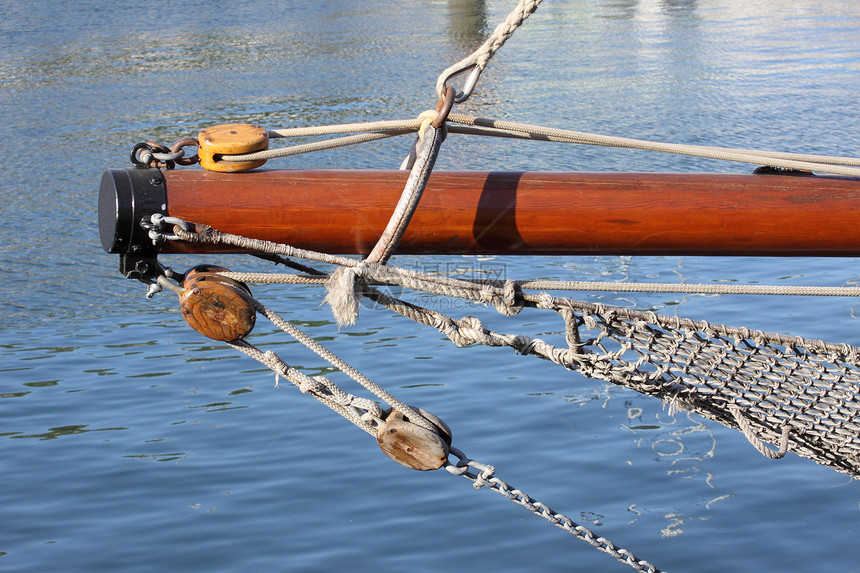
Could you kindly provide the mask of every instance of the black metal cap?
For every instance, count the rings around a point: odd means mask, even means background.
[[[148,231],[140,226],[140,221],[145,218],[149,219],[153,213],[167,214],[167,198],[165,180],[160,170],[153,168],[108,169],[103,175],[100,186],[98,209],[100,239],[103,249],[109,253],[155,254],[158,250],[148,235]]]

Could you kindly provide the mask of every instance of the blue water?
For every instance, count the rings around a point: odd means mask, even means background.
[[[626,568],[501,498],[446,473],[408,471],[385,458],[367,435],[273,376],[246,357],[198,335],[184,324],[172,294],[145,300],[143,286],[116,273],[117,261],[99,248],[95,208],[98,182],[104,169],[125,166],[131,145],[146,139],[172,142],[220,121],[247,121],[275,127],[412,117],[433,104],[435,75],[475,47],[513,5],[512,1],[385,2],[82,2],[0,2],[0,145],[5,171],[0,192],[0,473],[0,571],[298,571],[367,570],[622,571]],[[397,396],[440,415],[453,430],[455,444],[473,458],[496,466],[497,476],[667,571],[856,571],[860,488],[850,478],[796,456],[765,460],[738,433],[694,415],[672,415],[656,400],[500,349],[457,349],[435,332],[368,307],[355,327],[337,329],[316,287],[255,287],[254,294]],[[492,61],[466,111],[499,118],[650,139],[851,155],[860,154],[860,10],[854,1],[547,1]],[[467,273],[491,267],[511,278],[712,282],[844,285],[858,281],[857,260],[587,257],[498,259],[402,256],[393,262],[414,268],[460,265]],[[841,299],[612,294],[583,294],[591,300],[859,345],[857,302]],[[475,140],[452,136],[445,142],[438,169],[624,170],[749,172],[749,167],[634,152],[537,143]],[[410,142],[401,139],[280,161],[273,167],[397,167]],[[552,337],[562,329],[558,320],[537,310],[506,319],[486,309],[436,300],[436,309],[480,316],[496,329]],[[326,365],[261,321],[252,339],[312,375],[326,372]],[[263,263],[231,257],[164,257],[175,268],[216,261],[235,269],[270,269]]]

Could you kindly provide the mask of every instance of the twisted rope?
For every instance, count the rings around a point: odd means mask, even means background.
[[[448,120],[474,128],[468,133],[512,137],[644,150],[761,165],[788,169],[816,171],[838,175],[860,177],[860,170],[844,166],[860,166],[860,158],[851,158],[821,155],[800,154],[768,151],[668,143],[621,137],[610,136],[476,117],[458,114],[451,114]]]
[[[750,164],[860,178],[860,158],[825,155],[792,153],[775,151],[680,144],[606,135],[491,119],[450,112],[446,126],[448,133],[519,139],[634,149]],[[311,143],[284,147],[246,154],[222,156],[223,161],[234,162],[276,158],[367,142],[417,132],[426,121],[424,114],[414,119],[371,122],[315,127],[304,127],[270,131],[284,137],[360,132],[365,133]]]
[[[554,281],[537,279],[516,281],[516,286],[522,290],[578,291],[587,292],[620,292],[742,295],[815,296],[840,297],[860,297],[860,287],[839,287],[788,285],[663,283],[601,282],[587,281]],[[237,281],[264,284],[324,284],[329,275],[321,276],[302,275],[290,273],[250,273],[228,272],[222,274]],[[369,281],[368,284],[375,285],[388,284],[382,281]],[[486,281],[468,281],[481,285],[489,284]],[[469,297],[477,300],[482,297]]]
[[[436,83],[436,89],[439,99],[443,98],[449,80],[453,77],[475,67],[479,72],[484,70],[488,62],[493,56],[512,35],[517,28],[537,9],[542,0],[520,0],[517,5],[508,15],[505,20],[498,25],[488,39],[474,52],[460,61],[445,69],[440,75]]]

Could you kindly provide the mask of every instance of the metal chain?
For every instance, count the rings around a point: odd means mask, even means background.
[[[199,145],[197,140],[192,138],[186,138],[178,141],[169,148],[159,143],[150,141],[136,144],[132,149],[130,156],[132,163],[138,167],[146,167],[172,169],[178,164],[186,166],[196,164],[198,160],[197,153],[186,158],[184,147]]]
[[[648,561],[638,559],[632,552],[617,546],[606,538],[598,536],[587,528],[574,522],[568,517],[553,510],[545,504],[535,500],[524,492],[511,486],[497,477],[493,466],[470,459],[460,450],[452,446],[449,451],[459,459],[455,464],[449,463],[443,467],[453,475],[461,475],[473,482],[473,486],[477,489],[485,487],[497,493],[571,534],[602,552],[606,553],[636,570],[651,573],[657,573],[661,571]]]

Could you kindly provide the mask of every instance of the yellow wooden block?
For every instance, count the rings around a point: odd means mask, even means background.
[[[264,150],[268,148],[268,133],[263,127],[247,124],[221,124],[202,130],[198,136],[198,155],[201,167],[208,170],[220,172],[233,172],[246,171],[264,165],[265,159],[252,161],[236,162],[228,162],[220,161],[220,156],[248,153]]]

